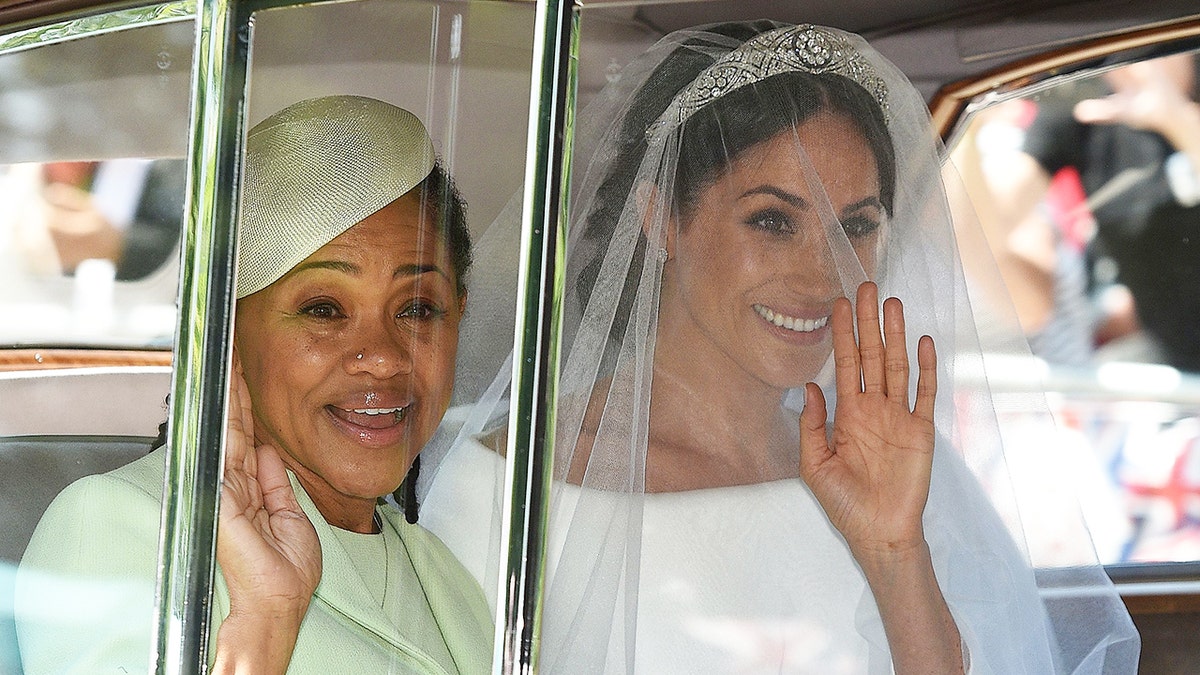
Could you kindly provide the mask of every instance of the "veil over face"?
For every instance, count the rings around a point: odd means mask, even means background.
[[[960,631],[972,672],[1134,672],[1139,643],[1129,617],[1095,557],[1077,509],[1054,517],[1054,547],[1033,535],[1030,490],[1026,477],[1049,469],[1007,430],[996,410],[1021,410],[1023,430],[1053,423],[1039,397],[992,391],[987,355],[1027,350],[1015,321],[981,332],[977,299],[999,282],[992,271],[964,268],[962,250],[978,243],[970,224],[952,220],[937,143],[924,102],[899,71],[856,36],[832,29],[761,22],[711,25],[670,34],[629,65],[579,117],[568,238],[562,375],[560,379],[542,665],[549,672],[891,672],[888,646],[872,595],[848,548],[799,477],[796,420],[806,382],[816,381],[836,411],[829,319],[834,301],[875,280],[882,295],[901,298],[913,352],[920,334],[937,343],[936,445],[932,483],[923,521],[938,581]],[[511,366],[472,346],[504,331],[466,319],[460,352],[460,381],[479,383],[459,417],[428,449],[421,518],[492,588],[497,576],[502,440]],[[517,226],[501,218],[481,242],[474,279],[496,289],[487,246]],[[473,306],[503,305],[478,290],[471,289]]]

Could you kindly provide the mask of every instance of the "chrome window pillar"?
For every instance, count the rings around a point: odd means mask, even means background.
[[[523,203],[518,298],[505,487],[501,589],[504,602],[498,606],[494,668],[495,673],[532,673],[537,671],[545,562],[545,531],[552,473],[556,391],[564,282],[567,202],[577,65],[579,8],[568,0],[539,0],[537,7],[524,199]]]
[[[248,22],[232,0],[202,0],[198,5],[192,95],[186,215],[182,242],[179,311],[170,416],[169,449],[164,497],[155,664],[157,673],[200,673],[206,670],[215,556],[216,518],[222,470],[222,450],[232,336],[238,180],[245,105]]]

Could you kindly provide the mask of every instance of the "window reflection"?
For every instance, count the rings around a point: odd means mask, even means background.
[[[1057,479],[1076,482],[1102,559],[1106,563],[1200,560],[1200,326],[1200,185],[1200,106],[1197,102],[1200,57],[1187,53],[1138,62],[988,107],[975,116],[952,153],[1036,359],[1044,365],[1023,382],[1016,376],[1009,386],[1035,391],[1044,383],[1060,426],[1060,438],[1033,441],[1062,456],[1069,472]]]

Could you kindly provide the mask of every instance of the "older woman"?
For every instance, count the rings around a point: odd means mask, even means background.
[[[233,385],[218,545],[219,573],[213,603],[215,648],[210,652],[217,672],[340,672],[350,666],[357,672],[483,672],[490,660],[491,623],[478,586],[434,536],[379,499],[400,488],[415,458],[438,425],[449,402],[470,247],[461,200],[435,158],[425,127],[409,112],[371,98],[339,96],[301,101],[269,117],[249,132],[239,256]],[[28,671],[142,672],[148,667],[164,454],[161,450],[113,473],[81,480],[62,493],[43,518],[20,568],[19,638]],[[129,592],[118,604],[128,615],[100,615],[94,623],[40,611],[56,586],[93,583],[104,589],[123,587]]]
[[[762,22],[707,25],[670,34],[627,66],[581,115],[577,156],[588,163],[574,184],[567,270],[566,359],[561,377],[541,666],[546,673],[1063,673],[1133,672],[1138,654],[1137,634],[1079,527],[1048,557],[1027,535],[1004,463],[1004,430],[995,423],[1001,397],[989,389],[984,351],[1003,335],[978,333],[924,102],[899,71],[856,37],[833,29]],[[496,556],[468,509],[488,507],[503,437],[488,427],[507,376],[502,371],[489,397],[483,397],[432,480],[421,519],[485,579]]]

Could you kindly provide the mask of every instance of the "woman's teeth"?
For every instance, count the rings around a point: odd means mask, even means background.
[[[776,326],[797,332],[811,332],[823,327],[828,323],[828,315],[817,319],[802,319],[778,313],[763,305],[755,304],[753,309],[767,321]]]
[[[352,412],[359,414],[364,414],[369,416],[386,415],[395,415],[396,421],[398,422],[402,421],[406,413],[407,407],[395,407],[391,408],[371,408],[353,409]]]

